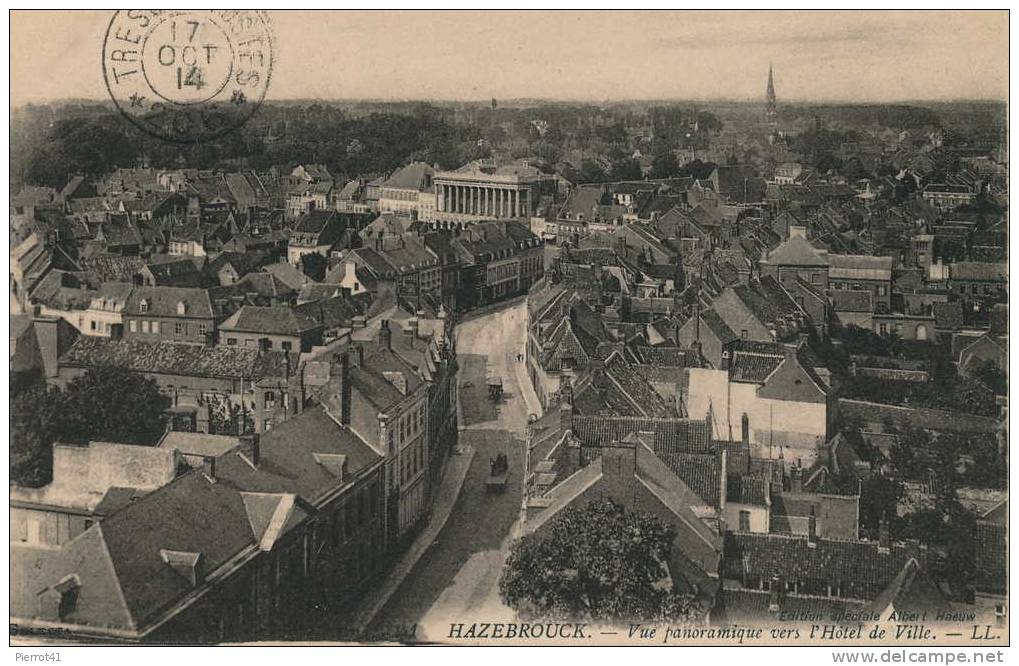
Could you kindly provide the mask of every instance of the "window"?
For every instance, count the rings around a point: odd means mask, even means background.
[[[97,322],[93,320],[90,323],[90,330],[95,331],[97,330]]]
[[[131,333],[137,332],[137,321],[135,320],[130,320],[129,323],[129,329]]]
[[[739,532],[751,532],[750,519],[750,512],[747,510],[739,510]]]
[[[227,339],[227,345],[230,346],[236,346],[237,342],[237,339],[232,337]]]
[[[819,281],[819,275],[816,273],[811,272],[810,277],[810,283],[813,284],[817,284]]]
[[[183,322],[175,322],[174,327],[174,333],[178,336],[182,336],[186,334],[186,324]]]
[[[207,325],[203,323],[199,323],[197,326],[199,336],[205,336],[207,332]]]
[[[879,285],[878,288],[877,292],[879,296],[885,296],[886,294],[886,287],[883,285]]]
[[[286,352],[290,352],[292,348],[292,343],[289,341],[283,341],[282,340],[281,345],[282,350]]]
[[[150,331],[150,326],[149,321],[145,320],[143,320],[141,324],[142,332],[145,333],[149,333]]]
[[[149,308],[149,304],[146,299],[142,299],[139,304],[139,311],[142,313],[147,313]]]
[[[264,393],[265,407],[271,409],[275,407],[275,402],[276,400],[274,391],[268,391]]]
[[[886,335],[888,331],[887,328],[887,324],[885,323],[880,323],[879,326],[879,334],[884,335]]]
[[[266,419],[264,422],[264,431],[268,431],[271,430],[273,424],[272,419]]]
[[[187,304],[183,301],[179,301],[176,306],[176,311],[178,315],[182,315],[186,314],[187,310]]]
[[[255,340],[251,339],[246,339],[244,343],[245,348],[246,347],[255,347]]]
[[[155,321],[151,322],[151,329],[152,333],[158,334],[160,331],[160,324],[158,321]]]

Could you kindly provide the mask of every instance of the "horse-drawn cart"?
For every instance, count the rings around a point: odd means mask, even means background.
[[[486,491],[490,493],[504,493],[506,486],[509,472],[507,456],[502,452],[490,460],[490,473],[486,483]]]

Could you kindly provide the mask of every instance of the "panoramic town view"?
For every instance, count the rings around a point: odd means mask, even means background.
[[[285,99],[224,90],[240,110],[235,127],[202,135],[137,112],[146,91],[115,88],[128,69],[105,69],[108,96],[31,101],[12,107],[10,155],[10,620],[12,641],[48,644],[216,644],[269,640],[423,644],[1004,644],[1008,642],[1008,168],[1006,99],[814,101],[792,66],[764,52],[742,66],[746,99],[726,94],[641,101],[622,86],[604,102],[486,95],[420,97],[394,92],[393,99]],[[217,72],[211,45],[208,67],[162,82],[147,74],[150,99],[168,86],[203,88]],[[107,40],[125,37],[114,16]]]

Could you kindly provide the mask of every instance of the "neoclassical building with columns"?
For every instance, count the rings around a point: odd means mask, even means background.
[[[542,181],[546,178],[534,167],[519,165],[489,166],[474,161],[458,170],[436,172],[433,179],[436,195],[436,210],[434,218],[440,226],[467,225],[483,220],[506,218],[527,218],[535,211],[539,201]]]

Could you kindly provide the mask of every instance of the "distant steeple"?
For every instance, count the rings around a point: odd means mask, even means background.
[[[771,64],[769,64],[769,69],[766,93],[767,111],[767,115],[769,119],[773,119],[777,116],[776,101],[776,97],[773,78],[773,70]]]

